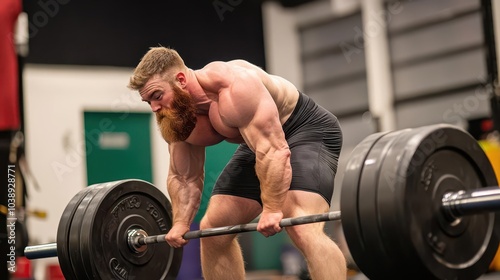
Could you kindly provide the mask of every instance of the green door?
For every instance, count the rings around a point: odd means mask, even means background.
[[[88,185],[124,179],[141,179],[152,183],[152,167],[151,150],[150,123],[151,113],[111,112],[98,112],[86,111],[84,114],[84,121],[86,149],[86,157],[87,177]]]

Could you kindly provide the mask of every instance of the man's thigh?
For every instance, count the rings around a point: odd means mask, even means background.
[[[261,213],[262,209],[261,205],[256,200],[230,195],[218,195],[220,194],[211,196],[211,198],[203,220],[203,227],[219,227],[231,225],[243,224],[251,222],[253,220]]]

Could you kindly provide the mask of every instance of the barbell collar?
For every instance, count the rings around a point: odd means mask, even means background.
[[[143,229],[139,228],[133,228],[128,231],[127,235],[128,235],[127,241],[130,249],[135,253],[141,253],[147,250],[147,245],[145,244],[139,244],[139,242],[134,241],[138,238],[144,237],[148,237],[148,236],[147,232]]]
[[[452,221],[463,216],[495,211],[500,210],[500,188],[496,186],[494,187],[483,188],[466,191],[462,190],[457,192],[453,192],[445,194],[442,200],[442,208],[448,218]]]

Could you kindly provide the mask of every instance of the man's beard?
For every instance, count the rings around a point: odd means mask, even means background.
[[[195,127],[197,118],[196,117],[196,109],[194,103],[190,94],[171,82],[171,86],[174,92],[173,100],[169,108],[162,108],[156,112],[156,120],[162,136],[167,143],[182,141],[185,141],[189,136]]]

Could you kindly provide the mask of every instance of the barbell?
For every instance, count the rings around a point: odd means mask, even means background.
[[[500,192],[494,171],[487,157],[473,137],[458,127],[442,124],[374,134],[364,139],[353,151],[344,170],[340,196],[340,211],[284,219],[279,223],[282,227],[341,219],[343,232],[351,255],[359,269],[371,279],[475,279],[486,272],[496,253],[499,245],[498,230],[499,224]],[[33,259],[57,256],[65,279],[175,279],[180,268],[183,248],[171,248],[165,241],[165,235],[172,226],[172,212],[169,200],[153,185],[145,181],[133,179],[91,185],[74,196],[64,210],[57,231],[57,243],[28,246],[25,250],[26,257]],[[188,239],[255,231],[258,224],[252,223],[187,232],[183,237]]]

